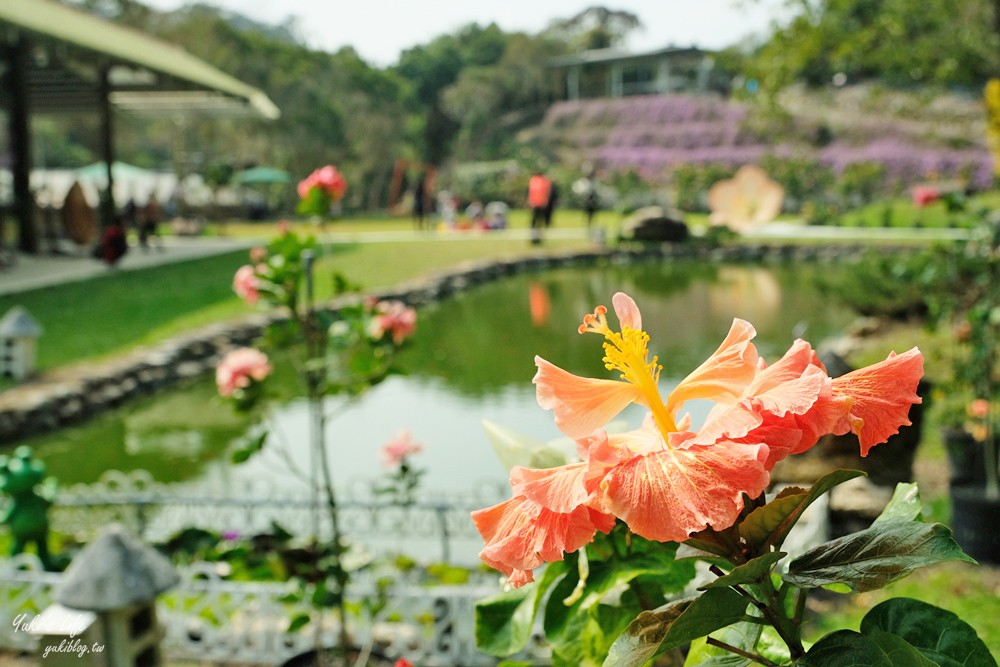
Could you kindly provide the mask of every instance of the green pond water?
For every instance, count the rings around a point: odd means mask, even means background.
[[[612,293],[624,290],[636,299],[651,338],[650,349],[664,367],[661,380],[667,388],[700,364],[723,340],[734,317],[746,319],[758,329],[757,348],[768,361],[775,360],[798,335],[816,344],[841,330],[855,316],[816,289],[817,273],[841,270],[832,265],[769,267],[663,261],[597,268],[571,268],[513,277],[482,286],[420,310],[417,336],[400,358],[407,375],[391,378],[363,395],[357,402],[336,414],[328,426],[335,480],[355,495],[365,495],[371,480],[381,474],[378,448],[404,428],[426,447],[412,461],[427,471],[421,490],[427,495],[465,493],[471,488],[502,487],[507,479],[480,424],[484,418],[544,441],[560,437],[550,414],[538,407],[531,382],[536,354],[576,374],[609,378],[602,364],[601,338],[576,332],[582,317],[600,303],[610,307]],[[207,378],[126,406],[82,425],[28,441],[62,485],[95,482],[106,470],[149,470],[156,479],[190,491],[241,494],[250,484],[290,490],[303,484],[290,468],[309,469],[305,406],[301,400],[291,400],[273,410],[272,441],[262,454],[238,466],[230,462],[229,452],[253,425],[216,397],[213,379]],[[530,315],[529,294],[533,282],[541,286],[552,304],[546,323],[534,324]],[[624,415],[630,426],[637,426],[643,415],[637,412]],[[696,404],[690,408],[696,423],[702,411]]]

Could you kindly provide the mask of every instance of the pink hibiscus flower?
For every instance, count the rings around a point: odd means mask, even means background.
[[[254,267],[249,265],[245,265],[240,267],[234,275],[233,284],[233,289],[236,294],[248,304],[252,305],[258,302],[260,297],[259,290],[259,280],[256,274]]]
[[[400,345],[415,332],[417,315],[415,310],[399,301],[392,300],[376,303],[374,316],[369,327],[369,334],[375,339],[380,339],[388,333],[394,344]]]
[[[660,364],[655,356],[650,360],[639,309],[630,297],[620,292],[612,299],[622,330],[610,329],[603,306],[586,316],[578,331],[604,336],[605,366],[621,374],[618,380],[580,378],[536,356],[536,393],[540,406],[553,411],[558,429],[577,440],[582,462],[545,470],[514,468],[511,473],[513,499],[472,514],[486,545],[480,558],[506,574],[514,586],[532,581],[532,568],[557,560],[591,541],[597,530],[608,532],[619,518],[635,533],[651,540],[681,542],[704,528],[725,529],[733,524],[743,508],[743,494],[755,499],[769,486],[771,468],[785,456],[807,450],[825,433],[856,433],[862,455],[907,424],[909,406],[921,401],[914,391],[923,371],[923,359],[917,348],[832,380],[808,343],[798,340],[780,360],[767,367],[751,341],[756,332],[749,323],[737,319],[720,347],[664,398],[659,389]],[[650,409],[644,424],[636,431],[608,436],[602,428],[632,402]],[[691,399],[708,399],[716,402],[704,425],[692,431],[689,417],[678,418],[680,408]]]
[[[391,468],[399,466],[407,457],[420,452],[424,449],[422,444],[414,442],[411,431],[403,430],[398,433],[396,437],[383,445],[380,452],[382,465],[387,468]]]
[[[271,366],[267,356],[255,348],[238,348],[228,353],[217,366],[216,373],[216,381],[219,393],[224,397],[230,397],[238,390],[248,387],[253,382],[263,381],[271,372]]]

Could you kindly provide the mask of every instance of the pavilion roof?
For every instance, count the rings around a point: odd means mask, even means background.
[[[179,47],[129,27],[111,22],[52,0],[0,0],[0,46],[17,41],[23,31],[29,36],[32,48],[29,58],[28,86],[32,109],[38,111],[76,111],[98,107],[105,91],[115,107],[149,113],[173,114],[186,111],[228,115],[248,112],[270,119],[280,117],[280,111],[263,92],[223,72]],[[107,68],[109,89],[102,90],[102,68]]]

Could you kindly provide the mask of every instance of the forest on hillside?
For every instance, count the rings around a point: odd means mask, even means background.
[[[279,121],[120,118],[117,148],[122,159],[145,167],[202,173],[210,182],[223,183],[237,169],[264,164],[304,175],[320,164],[336,163],[351,177],[348,208],[371,210],[386,206],[394,163],[401,159],[446,169],[456,165],[500,161],[528,168],[541,160],[566,162],[565,136],[546,134],[546,113],[553,109],[551,73],[546,63],[558,55],[620,44],[643,17],[595,5],[536,34],[506,32],[495,25],[468,25],[451,34],[430,36],[426,43],[403,52],[396,63],[382,69],[366,62],[349,46],[332,53],[310,49],[286,26],[266,26],[203,4],[191,4],[175,12],[160,13],[135,0],[63,0],[70,4],[150,33],[177,44],[224,71],[264,91],[283,112]],[[795,85],[824,91],[834,82],[866,83],[928,95],[957,91],[966,98],[977,100],[985,81],[998,70],[1000,0],[928,0],[917,13],[907,0],[788,0],[798,7],[798,16],[761,43],[738,45],[716,55],[717,64],[737,82],[755,81],[754,96],[741,87],[729,96],[749,110],[742,115],[769,123],[746,130],[759,136],[795,126],[781,107],[781,93]],[[95,160],[97,118],[42,117],[33,126],[44,145],[47,168],[74,168]],[[608,165],[626,172],[631,165],[611,160]]]

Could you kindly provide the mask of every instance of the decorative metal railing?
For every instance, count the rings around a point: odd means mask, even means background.
[[[254,484],[223,494],[207,494],[203,490],[160,484],[146,471],[108,471],[94,484],[72,486],[61,490],[51,514],[53,529],[70,534],[92,534],[108,523],[119,522],[150,543],[161,543],[182,529],[193,527],[245,536],[268,531],[276,524],[296,535],[317,535],[323,538],[330,536],[329,515],[308,496],[264,485]],[[466,494],[426,496],[408,506],[396,506],[364,495],[365,484],[339,501],[341,530],[351,540],[376,553],[404,553],[419,560],[474,564],[481,544],[470,517],[470,511],[500,502],[510,490],[493,482],[485,482]]]

